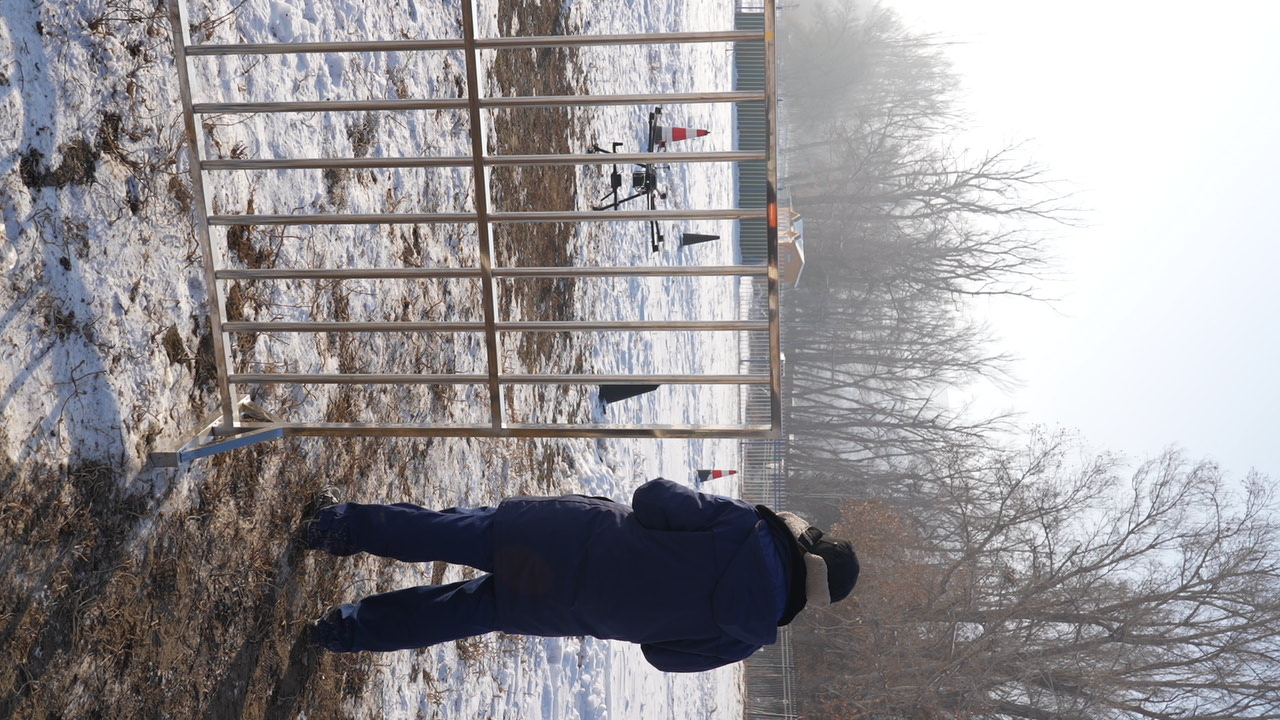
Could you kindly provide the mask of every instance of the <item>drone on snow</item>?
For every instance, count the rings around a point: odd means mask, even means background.
[[[651,163],[636,164],[630,175],[630,194],[620,197],[624,181],[624,174],[617,163],[613,164],[610,176],[610,189],[592,209],[599,211],[617,209],[629,202],[644,198],[649,210],[655,210],[657,201],[666,199],[667,194],[658,188],[658,170],[666,167]],[[701,137],[710,133],[706,130],[677,127],[667,127],[659,125],[662,109],[658,107],[649,114],[646,152],[650,153],[667,149],[668,143],[695,137]],[[657,221],[650,220],[650,244],[652,252],[657,252],[665,237]],[[588,149],[588,153],[616,154],[623,143],[613,142],[609,151],[595,143]]]

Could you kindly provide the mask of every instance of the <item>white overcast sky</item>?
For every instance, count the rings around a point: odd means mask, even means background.
[[[982,395],[999,408],[1019,410],[1035,422],[1077,429],[1096,447],[1120,451],[1139,461],[1175,444],[1192,456],[1216,459],[1236,477],[1253,468],[1280,479],[1280,229],[1280,1],[1224,0],[1215,3],[1143,0],[1077,0],[1051,3],[1021,0],[886,0],[911,26],[941,34],[958,43],[949,54],[962,81],[976,146],[1025,141],[1033,157],[1077,193],[1071,203],[1085,210],[1080,228],[1059,228],[1054,248],[1065,278],[1047,291],[1062,298],[1053,308],[1027,303],[992,308],[990,323],[1006,347],[1020,358],[1015,370],[1022,384],[1013,392]]]

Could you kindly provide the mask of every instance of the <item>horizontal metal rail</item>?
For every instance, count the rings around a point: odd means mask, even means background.
[[[617,164],[744,162],[766,160],[766,153],[751,151],[705,151],[700,152],[624,153],[596,153],[553,155],[501,155],[483,157],[483,164],[492,167],[519,166],[543,166]],[[472,156],[444,156],[438,157],[299,158],[295,159],[217,159],[204,161],[200,166],[205,170],[353,169],[396,169],[470,166],[474,162]]]
[[[643,210],[508,212],[489,212],[487,221],[494,223],[583,222],[693,220],[723,220],[764,219],[769,216],[766,208],[696,209]],[[304,214],[257,214],[211,215],[208,219],[209,225],[226,226],[269,225],[362,225],[385,224],[471,224],[476,222],[476,214],[465,212],[444,213]]]
[[[550,374],[500,375],[500,382],[505,385],[564,385],[579,384],[602,385],[653,384],[726,385],[768,385],[769,375],[691,374],[642,374],[620,375]],[[337,374],[272,373],[237,373],[229,376],[232,382],[247,384],[347,384],[446,385],[485,384],[490,380],[488,375],[468,374],[341,373]]]
[[[694,32],[636,34],[629,35],[615,34],[476,38],[473,45],[478,49],[509,49],[619,45],[675,44],[758,41],[764,38],[761,30],[733,30]],[[289,43],[202,44],[189,46],[186,51],[189,56],[207,56],[308,53],[435,51],[461,50],[465,47],[463,38],[370,41],[344,41]]]
[[[634,321],[619,320],[615,321],[518,321],[494,322],[493,329],[498,332],[585,332],[608,331],[762,331],[770,329],[767,320],[668,320]],[[274,321],[230,321],[223,324],[224,331],[234,333],[259,332],[338,332],[342,333],[363,332],[484,332],[487,324],[479,321],[401,322],[376,321],[372,322]]]
[[[261,428],[277,428],[286,436],[333,437],[359,436],[364,437],[494,437],[529,438],[561,437],[574,438],[634,438],[689,439],[711,437],[746,439],[771,439],[775,436],[769,425],[725,425],[651,424],[623,425],[601,424],[510,424],[500,428],[485,424],[438,425],[434,424],[314,423],[265,423],[243,422],[239,427],[250,430]]]
[[[766,277],[769,269],[764,265],[732,265],[721,266],[531,267],[494,268],[491,276],[516,279],[527,278],[644,277]],[[291,268],[271,268],[267,269],[219,269],[214,275],[220,280],[310,279],[314,280],[347,279],[465,279],[482,277],[479,268]]]
[[[407,99],[356,100],[326,101],[248,102],[231,103],[223,102],[193,104],[192,111],[197,114],[296,113],[333,111],[344,112],[429,110],[453,109],[462,110],[471,108],[471,102],[465,98],[413,98]],[[626,105],[648,105],[659,99],[665,105],[764,101],[767,95],[760,92],[722,91],[715,92],[673,93],[659,95],[647,94],[488,97],[478,99],[480,109],[493,109],[529,107],[572,107]]]

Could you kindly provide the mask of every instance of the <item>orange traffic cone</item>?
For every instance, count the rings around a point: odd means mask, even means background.
[[[654,127],[654,139],[659,147],[664,147],[668,143],[698,137],[702,137],[708,135],[710,131],[703,129],[676,127],[659,127]]]
[[[701,469],[696,471],[698,484],[709,480],[736,474],[737,470],[711,470]]]

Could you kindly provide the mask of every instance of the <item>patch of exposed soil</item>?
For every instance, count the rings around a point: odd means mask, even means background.
[[[0,523],[6,530],[0,549],[6,580],[0,584],[0,718],[137,718],[141,717],[284,718],[303,712],[312,717],[342,717],[345,679],[367,675],[370,659],[327,654],[306,645],[304,621],[338,593],[341,577],[327,570],[329,559],[308,557],[290,537],[319,481],[311,472],[267,459],[268,449],[229,454],[212,464],[191,507],[182,512],[165,512],[166,496],[122,491],[122,481],[108,465],[15,468],[5,479]]]
[[[586,94],[586,87],[575,49],[545,48],[533,50],[508,50],[497,53],[491,77],[503,95],[513,96]],[[497,112],[493,118],[494,152],[500,154],[554,154],[582,152],[581,140],[574,135],[572,116],[568,108],[522,108]],[[503,210],[575,210],[577,191],[574,168],[570,166],[496,168],[492,175],[496,205]],[[576,227],[572,224],[548,223],[498,225],[495,231],[495,256],[499,265],[563,266],[573,264],[570,249]],[[508,307],[525,319],[571,319],[574,284],[571,279],[523,280],[503,285],[499,307]],[[498,19],[501,33],[537,36],[565,34],[571,20],[568,9],[557,0],[530,3],[517,0],[500,0]],[[529,333],[522,334],[517,354],[530,367],[539,368],[562,349],[567,338]],[[513,19],[519,14],[519,31],[513,33]]]

